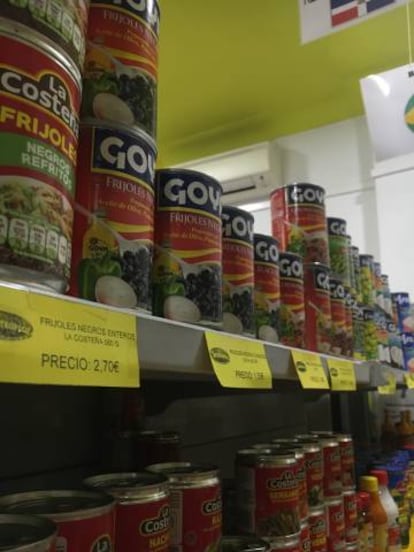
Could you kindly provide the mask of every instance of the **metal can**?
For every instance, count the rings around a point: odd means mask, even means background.
[[[383,290],[382,277],[381,279],[382,273],[381,264],[374,261],[373,268],[374,278],[374,282],[375,302],[380,308],[384,309],[384,301]]]
[[[344,504],[345,528],[345,539],[347,544],[354,544],[358,542],[358,516],[357,509],[356,494],[355,490],[349,490],[344,492],[343,496]]]
[[[325,505],[327,522],[327,545],[328,543],[327,552],[336,552],[345,550],[346,546],[345,518],[344,509],[344,502],[342,496],[341,497],[327,501]]]
[[[237,452],[235,462],[235,475],[236,503],[238,526],[238,531],[246,533],[255,533],[255,469],[258,458],[266,454],[270,454],[271,448],[258,448],[252,447],[247,449],[242,449]]]
[[[339,355],[346,355],[347,349],[346,318],[345,293],[345,289],[341,281],[334,278],[330,278],[330,292],[331,306],[332,328],[332,345],[331,349],[332,353]]]
[[[350,287],[351,283],[348,242],[346,221],[344,219],[328,217],[327,220],[329,246],[330,268],[331,268],[333,277],[341,280],[344,285]]]
[[[80,100],[80,72],[67,59],[51,46],[41,41],[24,26],[8,22],[0,18],[1,83],[0,92],[0,275],[3,279],[50,287],[59,292],[65,291],[70,272],[76,161],[79,129],[78,112]]]
[[[382,309],[375,305],[374,310],[374,321],[376,329],[376,333],[378,354],[378,359],[383,362],[391,363],[389,344],[388,338],[387,325],[387,318],[385,313]]]
[[[404,363],[402,343],[402,337],[398,334],[397,329],[393,321],[388,319],[386,323],[387,325],[388,343],[390,351],[390,357],[391,365],[396,368],[404,369]]]
[[[87,491],[42,491],[19,493],[0,497],[0,510],[4,513],[15,514],[36,515],[48,518],[54,522],[57,526],[56,550],[65,550],[65,552],[91,552],[112,551],[114,541],[114,502],[112,498],[104,494]]]
[[[132,132],[119,125],[103,125],[95,120],[81,126],[78,160],[75,221],[74,228],[71,285],[71,293],[81,298],[121,307],[138,308],[145,311],[151,311],[151,271],[154,236],[154,166],[156,155],[155,143],[142,132]]]
[[[134,436],[134,440],[135,448],[134,452],[135,462],[138,467],[142,469],[151,464],[170,462],[176,462],[181,460],[181,438],[179,433],[175,431],[155,430],[146,430],[138,432]]]
[[[337,434],[336,438],[339,444],[343,491],[346,490],[354,489],[356,485],[355,472],[355,461],[353,440],[351,435],[343,434]]]
[[[308,440],[301,442],[305,457],[305,465],[307,486],[308,502],[309,507],[313,508],[321,506],[324,502],[323,491],[323,480],[324,476],[323,465],[323,454],[321,446],[317,440]]]
[[[222,537],[220,544],[219,552],[267,552],[269,549],[269,544],[263,540],[255,537],[241,536],[226,536],[228,535]]]
[[[296,478],[298,483],[299,503],[299,514],[301,522],[306,520],[309,512],[307,483],[306,472],[305,455],[302,444],[296,444],[292,443],[291,445],[286,445],[282,447],[281,452],[289,450],[293,451],[297,462],[296,473]]]
[[[363,310],[364,350],[364,356],[366,360],[378,360],[377,334],[373,308],[364,306],[362,310]]]
[[[158,65],[158,50],[160,11],[157,0],[152,1],[110,0],[91,0],[89,13],[88,40],[84,71],[84,89],[82,107],[82,116],[114,121],[139,127],[155,137],[156,123]]]
[[[397,292],[391,294],[391,300],[393,305],[395,305],[397,317],[397,322],[398,328],[401,333],[406,332],[414,332],[414,318],[410,312],[410,298],[409,293],[405,292]]]
[[[164,475],[169,479],[171,516],[170,520],[171,540],[171,549],[187,552],[194,550],[218,549],[222,534],[222,509],[221,488],[217,469],[214,465],[195,464],[188,462],[179,462],[177,463],[164,463],[151,465],[147,469],[152,472]]]
[[[303,257],[305,263],[318,262],[329,265],[329,254],[327,228],[325,212],[325,191],[322,187],[307,183],[294,183],[272,191],[271,198],[272,235],[279,241],[282,251],[288,251],[299,254]]]
[[[2,4],[2,16],[8,19],[24,25],[32,32],[34,31],[43,35],[39,40],[47,41],[60,48],[82,71],[85,55],[85,40],[88,21],[89,0],[76,0],[72,1],[64,0],[46,0],[34,2],[27,2],[27,0],[4,0]]]
[[[56,535],[57,530],[55,524],[49,520],[34,516],[4,514],[0,514],[0,550],[6,550],[12,552],[48,552],[52,550]]]
[[[342,492],[341,458],[339,444],[336,438],[332,437],[332,438],[327,437],[320,439],[323,455],[324,476],[323,477],[323,491],[325,500],[329,500],[333,497],[341,496]]]
[[[327,552],[327,525],[325,509],[324,507],[312,509],[311,508],[308,520],[310,532],[311,548],[311,552]]]
[[[300,540],[302,552],[309,552],[311,551],[311,547],[310,528],[308,522],[309,521],[303,521],[301,524],[300,536]]]
[[[414,373],[414,334],[405,332],[401,334],[404,364],[404,369],[408,372]]]
[[[150,473],[120,473],[99,475],[87,478],[84,483],[87,487],[101,491],[111,495],[116,501],[115,551],[120,552],[131,552],[135,551],[150,552],[155,549],[160,552],[165,552],[169,550],[170,539],[169,526],[170,522],[168,481],[164,476]]]
[[[364,315],[364,309],[363,305],[354,301],[352,309],[353,335],[353,358],[357,360],[364,360],[365,356]]]
[[[305,318],[304,295],[303,264],[302,260],[300,256],[292,253],[281,253],[279,262],[280,270],[280,283],[281,299],[280,316],[279,335],[280,343],[288,346],[304,348],[304,332]]]
[[[279,342],[279,337],[278,333],[279,327],[280,291],[279,256],[278,242],[272,237],[260,234],[254,234],[254,304],[256,335],[259,339],[272,342]]]
[[[253,234],[254,218],[249,212],[230,206],[224,206],[222,214],[223,258],[223,329],[229,333],[242,334],[248,336],[255,336],[254,301],[254,243]]]
[[[354,300],[352,296],[350,288],[345,288],[345,309],[346,323],[345,327],[346,333],[346,352],[345,356],[349,357],[353,357],[353,310]]]
[[[392,305],[390,288],[389,283],[389,279],[388,275],[382,274],[381,277],[382,287],[382,291],[384,307],[383,307],[386,313],[391,317],[392,317]]]
[[[358,302],[362,302],[362,295],[360,275],[359,248],[352,245],[350,249],[351,263],[352,268],[351,269],[351,274],[354,273],[354,278],[355,278],[354,282],[355,296]]]
[[[350,278],[350,283],[349,287],[352,295],[356,298],[357,289],[356,291],[355,268],[353,263],[352,250],[352,238],[348,233],[346,236],[348,263]]]
[[[300,535],[290,535],[292,536],[274,538],[268,539],[270,547],[270,552],[274,552],[278,551],[283,552],[300,552],[302,551],[300,539]]]
[[[305,347],[310,350],[325,353],[329,353],[331,346],[331,309],[329,267],[316,263],[304,264],[304,288],[305,310]]]
[[[359,255],[360,267],[360,277],[361,297],[361,301],[364,305],[373,307],[374,303],[374,257],[371,255]]]
[[[155,245],[153,268],[153,314],[182,322],[195,323],[216,327],[222,326],[222,275],[221,198],[222,190],[220,184],[209,176],[193,171],[178,169],[163,169],[156,172]]]

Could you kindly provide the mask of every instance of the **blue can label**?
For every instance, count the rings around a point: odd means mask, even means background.
[[[414,334],[405,332],[401,334],[402,346],[403,347],[404,365],[405,370],[412,372],[414,372]]]
[[[414,318],[410,312],[410,298],[408,293],[404,292],[400,293],[391,293],[392,302],[395,308],[397,314],[397,318],[398,328],[401,333],[409,333],[414,332]]]

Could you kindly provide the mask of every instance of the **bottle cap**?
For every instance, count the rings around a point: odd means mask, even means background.
[[[372,476],[362,476],[359,481],[360,483],[360,488],[362,491],[371,492],[378,492],[378,481],[376,477]]]
[[[388,486],[389,481],[387,472],[388,471],[384,470],[375,469],[370,471],[370,475],[376,477],[378,481],[378,484],[382,486]]]
[[[362,510],[369,510],[371,504],[371,500],[370,496],[368,492],[361,491],[357,493],[357,507],[361,509]]]

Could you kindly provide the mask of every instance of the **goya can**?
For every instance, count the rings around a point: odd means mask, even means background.
[[[256,335],[259,339],[272,342],[278,342],[279,338],[278,332],[279,328],[280,292],[279,255],[278,243],[274,238],[260,234],[254,234],[254,304]]]
[[[120,552],[134,552],[138,550],[144,552],[168,552],[170,543],[170,535],[169,531],[170,517],[168,481],[164,476],[150,473],[116,473],[94,476],[87,479],[83,482],[87,487],[105,492],[113,497],[116,501],[116,518],[115,551]]]
[[[222,190],[220,184],[209,176],[193,171],[177,169],[163,169],[156,172],[155,243],[153,267],[153,314],[159,316],[184,322],[197,323],[216,327],[222,324],[222,271],[221,267],[222,255],[221,198]]]
[[[4,551],[19,552],[50,552],[53,548],[57,530],[54,523],[49,520],[34,516],[22,515],[0,514],[0,550]]]
[[[254,241],[253,234],[254,218],[249,212],[230,206],[223,206],[222,217],[223,274],[223,329],[231,333],[255,336],[254,301]]]
[[[374,279],[374,257],[371,255],[359,255],[360,271],[361,302],[367,306],[373,306],[375,302]]]
[[[397,317],[398,328],[400,332],[414,332],[414,318],[410,312],[410,298],[409,293],[405,292],[397,292],[391,294],[392,305],[395,305]]]
[[[402,341],[400,334],[397,331],[397,329],[393,321],[388,319],[386,323],[387,325],[388,342],[390,353],[390,357],[391,365],[396,368],[404,369],[404,363]]]
[[[218,551],[219,552],[267,552],[269,549],[269,543],[265,542],[265,541],[255,537],[241,536],[229,536],[227,535],[222,537]]]
[[[356,494],[355,490],[349,490],[344,492],[343,497],[344,505],[345,527],[345,539],[347,544],[356,544],[358,541],[358,516],[357,507]]]
[[[323,477],[323,492],[325,500],[329,500],[336,497],[341,496],[343,487],[342,486],[341,458],[339,444],[336,438],[325,437],[320,439],[323,455],[323,464],[324,468]]]
[[[374,270],[374,282],[375,302],[380,308],[384,309],[384,298],[383,294],[382,273],[381,264],[375,261],[373,266]]]
[[[60,292],[66,291],[70,271],[76,162],[79,129],[78,114],[80,99],[80,74],[66,58],[46,43],[42,43],[23,26],[0,19],[0,49],[1,53],[0,78],[0,210],[0,277],[50,287]]]
[[[342,479],[342,484],[344,491],[355,488],[356,484],[355,473],[355,460],[353,439],[351,435],[342,434],[338,434],[336,438],[339,444]]]
[[[91,0],[90,5],[88,31],[88,44],[84,72],[84,89],[82,107],[82,116],[115,121],[137,126],[154,136],[156,129],[157,87],[158,71],[158,50],[160,11],[157,0],[152,1],[120,0]]]
[[[301,548],[302,552],[310,552],[311,550],[310,528],[307,520],[301,523],[300,538]]]
[[[329,268],[319,263],[304,264],[304,288],[305,310],[305,347],[310,350],[325,353],[329,353],[331,346],[331,309]]]
[[[317,439],[307,439],[301,442],[305,457],[305,464],[308,499],[308,504],[310,508],[320,507],[323,503],[324,499],[323,492],[323,456],[322,449]]]
[[[362,293],[360,273],[360,269],[359,248],[352,245],[350,249],[351,263],[352,268],[351,269],[351,274],[354,273],[354,286],[356,288],[351,290],[355,294],[357,301],[362,302]]]
[[[121,307],[138,308],[145,311],[151,311],[151,272],[154,236],[154,167],[156,155],[156,147],[152,140],[140,131],[131,132],[120,125],[103,125],[95,121],[81,126],[77,176],[76,206],[73,243],[71,293],[81,298]]]
[[[347,350],[346,316],[345,295],[345,289],[341,281],[335,278],[329,278],[330,286],[331,311],[332,325],[332,343],[331,350],[334,354],[346,356]]]
[[[166,463],[150,465],[147,469],[151,472],[166,476],[169,481],[171,515],[170,520],[171,550],[179,550],[183,552],[205,552],[218,549],[222,534],[222,509],[221,488],[216,467],[212,465],[194,464],[187,462],[180,462],[176,463]]]
[[[293,535],[291,536],[274,538],[268,539],[269,545],[269,552],[301,552],[302,550],[301,543],[299,535]]]
[[[366,360],[378,360],[378,352],[377,333],[375,321],[374,316],[374,309],[369,307],[364,306],[362,309],[363,313],[363,321],[364,343],[364,356]]]
[[[386,313],[391,317],[392,317],[392,305],[390,288],[388,275],[383,274],[381,275],[382,289],[383,303],[384,303],[383,307]]]
[[[355,298],[357,293],[356,288],[356,283],[355,268],[353,263],[352,244],[352,238],[348,233],[346,236],[347,253],[348,259],[348,263],[350,278],[350,282],[349,286],[351,293]]]
[[[404,369],[409,372],[414,373],[414,334],[412,333],[405,332],[401,334],[404,364]]]
[[[365,335],[364,312],[364,306],[354,301],[352,309],[353,340],[353,357],[357,360],[365,360]]]
[[[294,183],[271,192],[271,199],[272,234],[279,241],[282,251],[288,251],[302,255],[305,263],[316,262],[329,265],[329,257],[328,240],[325,210],[325,190],[319,186],[307,183]]]
[[[0,496],[0,510],[4,513],[42,516],[53,521],[57,526],[56,550],[63,550],[67,552],[109,552],[113,550],[115,521],[114,516],[114,502],[112,498],[104,494],[87,491],[39,491]]]
[[[31,32],[35,31],[44,36],[39,39],[49,41],[65,52],[77,66],[82,71],[85,55],[85,44],[88,19],[89,0],[42,0],[38,1],[18,0],[3,0],[2,5],[2,16],[27,26]]]
[[[346,546],[346,532],[345,523],[344,502],[342,496],[340,498],[332,499],[326,502],[327,532],[327,552],[337,552],[345,550]]]
[[[353,357],[353,310],[354,300],[352,296],[350,288],[345,288],[345,312],[346,320],[345,326],[346,336],[346,351],[345,356],[349,357]]]
[[[374,308],[374,321],[376,328],[377,345],[378,353],[378,360],[389,363],[391,362],[388,336],[387,327],[387,318],[385,312],[376,305]]]
[[[350,267],[349,264],[349,251],[346,222],[344,219],[327,217],[329,248],[330,266],[333,276],[341,280],[346,287],[351,285]]]
[[[304,344],[305,310],[304,301],[304,290],[303,267],[302,258],[298,255],[291,253],[281,253],[279,258],[281,303],[280,310],[279,338],[281,343],[289,346],[303,348]]]
[[[324,507],[311,509],[308,520],[310,532],[311,548],[311,552],[327,552],[327,525],[325,509]]]

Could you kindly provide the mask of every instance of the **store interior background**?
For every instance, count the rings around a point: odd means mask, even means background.
[[[402,6],[363,23],[302,46],[300,40],[297,0],[208,0],[161,0],[162,16],[160,54],[159,117],[159,167],[173,166],[261,142],[268,142],[280,151],[281,184],[304,179],[327,188],[327,214],[345,218],[355,244],[381,261],[394,289],[409,290],[414,297],[414,252],[412,237],[414,195],[413,172],[397,170],[385,190],[379,188],[371,173],[375,164],[359,88],[359,78],[408,63],[406,10]],[[137,397],[145,396],[146,428],[177,429],[183,437],[185,459],[218,462],[225,477],[231,477],[234,452],[240,447],[276,436],[316,429],[351,431],[361,444],[375,437],[375,421],[369,408],[367,391],[342,396],[300,391],[300,387],[277,382],[275,391],[266,393],[224,391],[215,383],[205,381],[161,380],[144,380]],[[62,387],[1,385],[0,390],[0,413],[3,445],[0,457],[0,491],[77,485],[85,475],[108,469],[112,452],[107,434],[124,430],[121,412],[123,395],[121,391]],[[268,207],[255,212],[257,232],[270,232]],[[393,403],[414,405],[411,393],[390,399]]]

